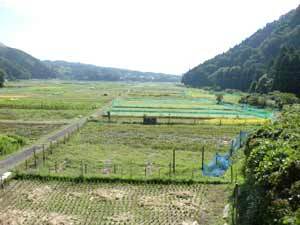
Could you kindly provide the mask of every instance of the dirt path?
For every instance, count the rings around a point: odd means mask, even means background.
[[[44,140],[39,142],[39,144],[35,144],[29,147],[26,147],[21,150],[17,153],[12,155],[5,159],[0,161],[0,175],[1,175],[8,171],[12,169],[29,158],[35,153],[38,153],[48,149],[52,143],[62,140],[65,136],[70,135],[77,131],[80,128],[85,125],[88,120],[88,118],[101,116],[107,107],[107,106],[111,104],[111,101],[110,103],[106,105],[89,115],[83,118],[76,120],[73,122],[63,127],[55,133],[49,136]]]

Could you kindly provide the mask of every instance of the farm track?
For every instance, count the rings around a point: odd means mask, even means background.
[[[57,142],[63,140],[63,138],[74,133],[75,132],[80,128],[85,125],[88,120],[88,118],[101,116],[106,107],[112,103],[110,102],[107,104],[100,108],[96,111],[89,115],[83,118],[74,121],[74,122],[67,125],[55,133],[49,136],[39,144],[35,144],[29,147],[26,147],[21,150],[17,153],[5,159],[0,161],[0,176],[2,175],[9,170],[13,169],[15,167],[29,158],[35,153],[38,153],[48,149],[52,144]]]

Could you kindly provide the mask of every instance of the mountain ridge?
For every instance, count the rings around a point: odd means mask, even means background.
[[[230,49],[226,52],[216,56],[195,67],[183,75],[182,81],[185,85],[195,87],[213,86],[222,89],[238,89],[244,91],[249,91],[253,83],[257,83],[264,74],[268,73],[272,64],[280,54],[281,50],[284,46],[289,46],[300,50],[300,5],[299,7],[282,16],[277,20],[271,23],[269,23],[262,29],[260,29],[248,38],[244,40],[239,44]]]
[[[95,80],[95,81],[99,80],[118,81],[135,81],[152,82],[150,81],[159,82],[157,81],[166,82],[179,82],[181,77],[179,76],[169,74],[149,72],[141,72],[141,71],[125,69],[109,67],[97,66],[92,64],[88,64],[77,62],[71,62],[60,60],[53,61],[45,60],[44,63],[58,74],[58,78],[64,79],[83,80]]]
[[[22,79],[52,79],[57,78],[64,79],[87,80],[93,80],[124,81],[139,81],[143,82],[148,81],[159,82],[157,81],[168,82],[179,82],[181,78],[180,76],[160,73],[146,72],[142,72],[134,70],[121,69],[117,68],[103,67],[90,64],[68,62],[60,60],[54,61],[50,61],[48,60],[42,61],[21,50],[5,46],[5,45],[0,42],[0,67],[5,73],[5,79],[9,80]]]

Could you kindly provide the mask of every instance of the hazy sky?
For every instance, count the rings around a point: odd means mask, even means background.
[[[279,18],[279,16],[298,6],[300,0],[93,0],[0,0],[0,41],[9,46],[21,49],[40,59],[63,60],[94,64],[101,66],[106,66],[167,73],[180,74],[217,54],[225,51],[237,44],[267,23]]]

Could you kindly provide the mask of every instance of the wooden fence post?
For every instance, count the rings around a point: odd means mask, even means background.
[[[172,168],[171,170],[172,165],[171,164],[173,163],[169,163],[169,177],[171,177],[171,172]]]
[[[233,225],[237,225],[238,223],[239,218],[238,211],[238,200],[240,189],[239,190],[239,186],[236,182],[236,184],[234,188],[234,195],[232,215],[232,221]]]
[[[84,168],[83,161],[81,161],[81,176],[85,175],[84,174]]]
[[[55,161],[55,173],[57,173],[57,161]]]
[[[52,148],[53,148],[53,144],[51,140],[50,142],[50,147],[49,145],[50,154],[52,154],[53,153]]]
[[[233,155],[233,151],[234,141],[232,139],[231,143],[230,154],[231,157]]]
[[[33,150],[34,156],[34,165],[36,169],[37,167],[37,162],[36,153],[36,149]]]
[[[233,165],[231,165],[231,185],[233,182]]]
[[[114,163],[113,168],[113,173],[116,174],[117,172],[116,165]]]
[[[109,110],[107,113],[108,118],[108,122],[112,121],[111,120],[111,112]]]
[[[45,155],[44,144],[43,146],[43,151],[42,149],[43,157],[43,165],[45,165],[45,161],[46,159]]]
[[[3,189],[4,189],[4,182],[2,178],[2,175],[0,173],[0,188]]]
[[[173,174],[175,174],[176,170],[176,152],[174,147],[173,152]]]

